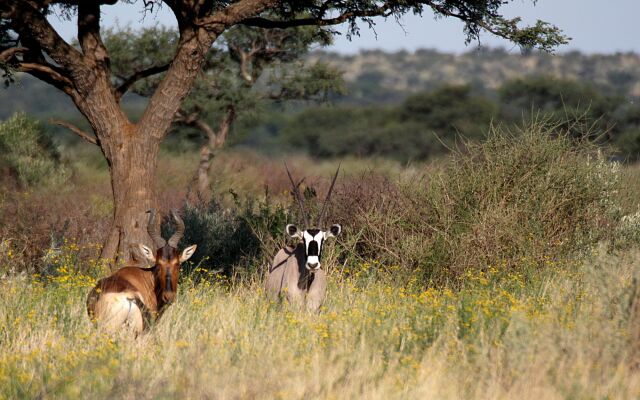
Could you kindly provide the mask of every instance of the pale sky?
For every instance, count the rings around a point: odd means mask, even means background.
[[[539,0],[535,6],[528,0],[516,0],[504,8],[507,17],[521,16],[525,22],[532,23],[539,19],[552,23],[563,29],[566,34],[572,38],[570,44],[560,47],[559,52],[575,50],[589,53],[640,52],[640,0]],[[406,15],[401,22],[402,27],[393,19],[386,20],[377,18],[376,34],[362,24],[361,37],[355,37],[350,41],[343,36],[337,36],[334,45],[327,49],[345,53],[355,53],[363,49],[382,49],[388,51],[407,50],[411,51],[422,48],[436,49],[447,52],[462,52],[475,49],[478,43],[464,44],[463,24],[451,18],[435,20],[432,13],[421,16]],[[103,26],[125,25],[140,26],[148,26],[156,24],[175,26],[176,22],[167,6],[163,7],[153,15],[143,16],[141,1],[133,5],[119,3],[114,6],[103,6]],[[69,40],[77,33],[74,23],[60,20],[54,16],[49,19],[65,39]],[[520,51],[504,40],[485,34],[482,39],[482,45],[493,47],[502,47],[515,52]]]

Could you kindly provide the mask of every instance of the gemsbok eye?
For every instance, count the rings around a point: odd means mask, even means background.
[[[305,305],[308,310],[318,312],[324,301],[326,293],[326,274],[322,269],[321,258],[325,239],[337,236],[341,230],[341,226],[337,224],[332,225],[327,231],[323,230],[325,213],[341,166],[337,168],[315,224],[311,225],[299,187],[302,181],[295,182],[285,162],[285,166],[291,185],[293,195],[300,209],[301,215],[304,220],[304,229],[300,230],[295,224],[288,224],[285,228],[286,235],[301,241],[294,246],[288,246],[283,248],[277,253],[269,270],[266,285],[266,290],[269,296],[274,299],[284,296],[291,303],[298,305]]]

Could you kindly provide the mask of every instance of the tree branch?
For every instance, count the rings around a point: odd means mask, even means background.
[[[140,131],[151,132],[152,136],[158,140],[165,136],[182,101],[187,95],[204,63],[206,54],[210,51],[213,41],[226,29],[241,20],[262,13],[266,7],[276,4],[276,0],[241,0],[228,6],[208,17],[197,19],[193,23],[179,24],[180,38],[174,58],[164,77],[150,99],[147,107],[138,124],[141,128]],[[180,10],[174,3],[171,9],[175,12]],[[178,0],[166,0],[171,4]],[[201,23],[208,20],[209,24]]]
[[[223,146],[226,142],[231,125],[235,121],[236,117],[236,111],[234,105],[227,105],[225,115],[219,125],[219,131],[215,138],[214,148],[218,148]]]
[[[303,18],[288,20],[273,20],[261,17],[250,17],[238,22],[244,25],[269,29],[279,28],[284,29],[294,27],[313,25],[314,26],[328,26],[341,24],[351,19],[361,17],[371,17],[378,16],[387,17],[391,14],[392,4],[386,1],[383,5],[367,10],[345,12],[334,18]]]
[[[109,71],[109,56],[100,35],[100,3],[92,1],[79,1],[78,8],[78,15],[77,19],[78,31],[78,41],[83,52],[85,60],[88,60],[92,68],[100,68],[106,71]]]
[[[427,4],[439,13],[446,16],[456,18],[468,24],[469,20],[460,14],[455,13],[438,4],[436,4],[432,1],[428,1]],[[513,40],[503,32],[496,30],[488,24],[483,20],[472,21],[476,24],[490,33],[508,40]]]
[[[253,56],[257,50],[257,46],[253,42],[252,48],[249,52],[245,52],[241,47],[233,43],[228,43],[228,48],[230,52],[235,52],[237,56],[240,69],[240,76],[246,83],[250,85],[254,83],[254,79],[252,75],[249,71],[249,64],[251,64]]]
[[[136,82],[140,80],[159,73],[167,71],[172,63],[167,63],[167,64],[156,66],[143,70],[135,72],[134,74],[124,80],[122,84],[116,89],[115,94],[117,100],[119,101],[121,98],[130,88]]]
[[[0,62],[5,62],[9,60],[16,55],[19,54],[27,52],[30,49],[28,49],[24,47],[13,47],[11,48],[5,49],[4,51],[0,52]]]
[[[66,77],[61,74],[50,66],[37,63],[23,62],[18,62],[16,69],[19,71],[28,73],[41,80],[52,85],[67,94],[73,97],[78,95],[73,86],[72,82]]]
[[[64,127],[70,130],[79,136],[86,141],[95,145],[99,145],[99,140],[93,136],[90,135],[82,130],[76,126],[70,123],[61,120],[53,119],[48,119],[50,123]]]
[[[37,78],[61,90],[73,98],[77,98],[78,94],[71,80],[67,75],[65,70],[58,66],[49,63],[46,59],[38,42],[28,35],[21,35],[19,38],[20,42],[27,47],[18,47],[5,50],[2,55],[7,57],[5,61],[11,60],[18,71],[28,73]],[[22,53],[22,61],[14,56]]]
[[[279,2],[275,0],[243,0],[227,7],[207,17],[201,18],[196,24],[218,35],[229,27],[239,23],[244,20],[259,14],[264,11],[267,7],[275,5]]]
[[[47,20],[40,10],[33,6],[30,2],[15,0],[4,0],[0,2],[0,11],[3,17],[11,20],[11,27],[22,37],[28,37],[37,42],[42,49],[59,65],[67,71],[74,72],[85,66],[80,52],[64,41]]]

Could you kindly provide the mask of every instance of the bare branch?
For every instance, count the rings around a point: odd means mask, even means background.
[[[174,119],[174,123],[181,124],[187,126],[196,126],[196,121],[198,120],[201,110],[198,109],[197,111],[189,113],[190,114],[185,114],[182,108],[176,112]]]
[[[50,66],[36,63],[21,62],[17,64],[16,69],[21,72],[26,72],[43,81],[50,84],[59,89],[73,98],[79,95],[74,88],[72,82],[66,77],[61,74]]]
[[[50,123],[64,127],[70,130],[79,136],[86,141],[95,145],[99,145],[99,140],[93,136],[90,135],[82,130],[76,126],[70,123],[61,120],[53,119],[48,119]]]
[[[236,111],[234,106],[228,105],[224,116],[222,120],[220,121],[218,133],[215,137],[212,148],[219,148],[223,146],[226,142],[229,132],[231,125],[236,119]],[[201,129],[203,128],[199,125]],[[210,140],[211,143],[211,137]]]
[[[9,60],[16,55],[19,54],[27,52],[30,49],[28,49],[24,47],[13,47],[0,52],[0,62],[5,62]]]
[[[12,60],[15,64],[16,70],[28,73],[37,78],[61,90],[73,98],[77,98],[78,94],[71,80],[64,69],[50,63],[46,60],[39,43],[30,36],[21,36],[20,41],[27,47],[14,48],[8,49],[3,52],[7,57],[7,61]],[[22,54],[22,60],[17,59],[17,54]]]
[[[258,48],[254,41],[252,44],[252,48],[248,53],[242,49],[237,45],[229,42],[228,46],[229,50],[234,52],[237,54],[240,71],[240,76],[246,83],[250,85],[254,83],[254,79],[252,75],[249,70],[249,66],[251,63],[253,57],[258,49]]]
[[[163,65],[151,67],[147,69],[135,72],[134,74],[124,80],[124,82],[116,89],[115,94],[117,100],[119,100],[130,88],[136,82],[140,80],[159,73],[167,71],[172,63],[168,63]]]

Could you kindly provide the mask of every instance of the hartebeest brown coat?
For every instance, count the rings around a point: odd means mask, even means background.
[[[164,307],[173,302],[176,295],[180,267],[181,263],[189,259],[195,251],[196,245],[187,247],[180,255],[177,246],[184,232],[184,223],[174,210],[172,214],[177,226],[176,233],[166,242],[160,235],[160,226],[155,224],[155,213],[151,209],[148,227],[149,233],[158,249],[154,252],[144,244],[139,244],[140,252],[154,265],[150,268],[131,266],[124,267],[108,277],[100,280],[88,295],[87,308],[89,316],[100,326],[109,331],[116,331],[123,328],[132,330],[136,335],[141,332],[163,311]]]

